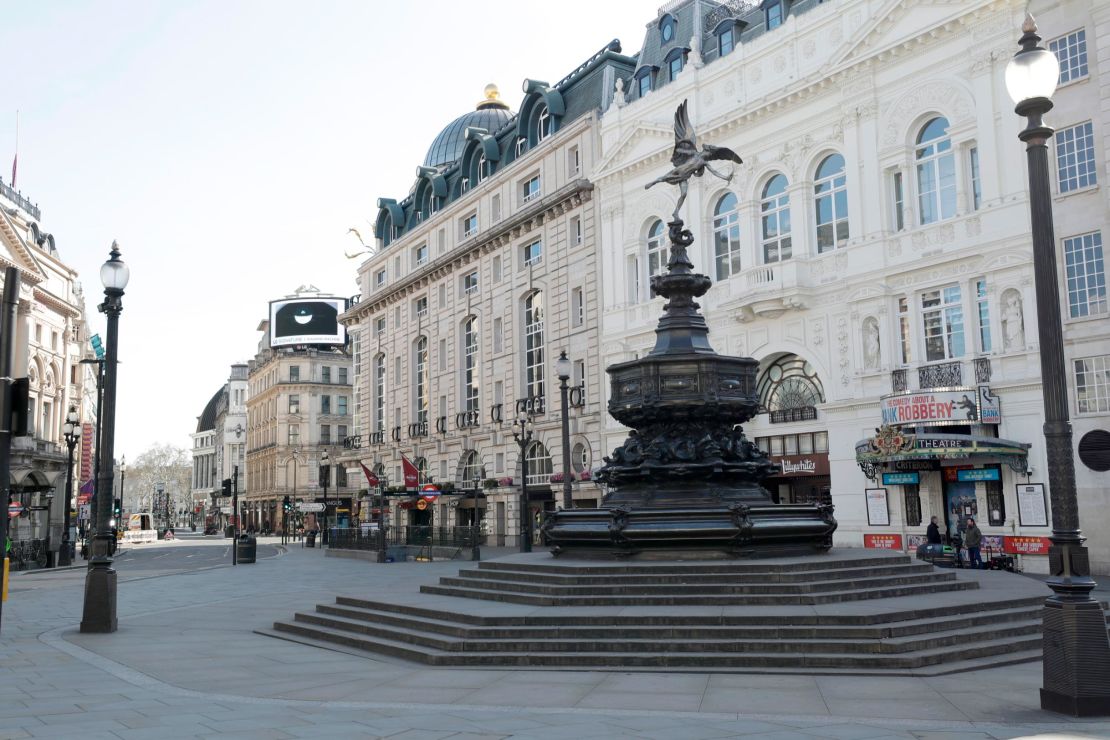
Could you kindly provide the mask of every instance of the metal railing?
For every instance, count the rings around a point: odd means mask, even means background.
[[[956,361],[918,367],[919,388],[924,389],[950,387],[957,387],[962,385],[962,362]]]
[[[473,546],[475,537],[479,538],[479,544],[484,544],[484,539],[479,527],[470,526],[440,527],[407,525],[388,527],[384,530],[385,548],[402,546],[413,547],[469,548]],[[382,549],[382,530],[354,528],[333,528],[330,533],[329,547],[337,549],[373,551]]]
[[[27,198],[0,179],[0,194],[12,201],[20,208],[30,215],[37,221],[41,221],[41,212],[39,207],[31,203]]]
[[[769,419],[770,423],[786,423],[800,421],[813,420],[817,418],[817,411],[815,407],[809,406],[796,408],[786,409],[777,409],[769,412]]]

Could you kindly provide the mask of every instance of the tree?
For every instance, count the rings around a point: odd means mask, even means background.
[[[191,463],[187,450],[170,444],[162,445],[156,444],[144,451],[132,462],[128,462],[126,474],[126,488],[129,495],[124,505],[128,512],[145,511],[154,512],[159,518],[167,510],[172,513],[181,510],[191,510]],[[159,486],[169,501],[157,500]]]

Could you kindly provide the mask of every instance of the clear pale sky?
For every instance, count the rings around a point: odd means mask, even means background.
[[[356,293],[356,262],[343,256],[359,245],[347,228],[356,227],[369,240],[377,196],[404,197],[430,142],[446,123],[474,107],[487,83],[494,82],[515,111],[525,77],[554,83],[615,37],[628,55],[637,52],[657,8],[652,2],[565,0],[555,3],[426,0],[422,2],[247,0],[72,2],[6,2],[0,22],[0,49],[4,50],[3,109],[0,113],[0,171],[8,182],[15,145],[15,110],[20,109],[18,188],[43,211],[42,228],[54,234],[61,258],[80,272],[93,330],[103,334],[99,272],[114,238],[132,271],[121,318],[116,453],[132,459],[155,442],[187,446],[203,406],[227,378],[230,364],[253,357],[268,303],[307,283],[343,297]]]

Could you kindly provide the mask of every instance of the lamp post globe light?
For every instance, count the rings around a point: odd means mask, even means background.
[[[527,477],[528,478],[527,449],[533,437],[532,418],[528,413],[521,411],[514,425],[513,436],[520,449],[521,482],[520,489],[520,543],[519,548],[520,552],[532,552],[532,532],[530,506]]]
[[[329,543],[329,532],[331,525],[331,521],[329,517],[328,490],[330,480],[329,455],[328,451],[324,450],[321,455],[320,478],[323,485],[324,493],[324,529],[322,536],[321,544],[325,545]]]
[[[1044,428],[1052,513],[1052,528],[1048,585],[1054,593],[1046,601],[1043,616],[1043,683],[1040,702],[1043,709],[1079,716],[1110,715],[1110,648],[1102,606],[1089,595],[1096,584],[1090,576],[1088,555],[1079,523],[1071,427],[1069,416],[1047,146],[1054,131],[1042,118],[1053,106],[1051,98],[1059,79],[1059,64],[1054,54],[1040,46],[1035,20],[1027,14],[1022,29],[1021,48],[1006,67],[1005,82],[1018,114],[1027,118],[1028,126],[1017,135],[1027,146],[1032,239],[1045,419]]]
[[[100,485],[96,498],[96,531],[92,556],[86,578],[82,619],[79,631],[86,633],[109,633],[117,630],[117,573],[112,567],[111,553],[114,538],[109,522],[113,505],[113,471],[119,316],[122,310],[122,298],[129,279],[129,268],[120,258],[118,244],[113,241],[109,260],[101,267],[101,279],[104,286],[105,299],[98,309],[107,316],[105,368],[103,387],[103,404],[99,411],[101,419],[101,442],[103,449],[100,454],[97,475]]]
[[[58,566],[68,566],[72,563],[70,528],[71,509],[73,496],[73,485],[74,449],[80,436],[80,422],[76,407],[71,406],[67,414],[63,429],[63,437],[68,450],[66,491],[64,499],[63,516],[63,529],[59,551]]]
[[[572,363],[567,357],[566,352],[562,351],[556,362],[556,371],[560,381],[560,388],[562,423],[561,427],[562,439],[563,477],[562,483],[563,489],[563,510],[569,510],[573,508],[571,477],[571,466],[569,424],[568,383],[572,370]]]

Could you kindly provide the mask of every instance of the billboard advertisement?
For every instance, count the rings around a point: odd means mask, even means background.
[[[277,347],[299,345],[344,345],[346,341],[345,327],[339,323],[338,317],[345,307],[344,298],[328,297],[315,297],[278,300],[270,302],[270,347]]]

